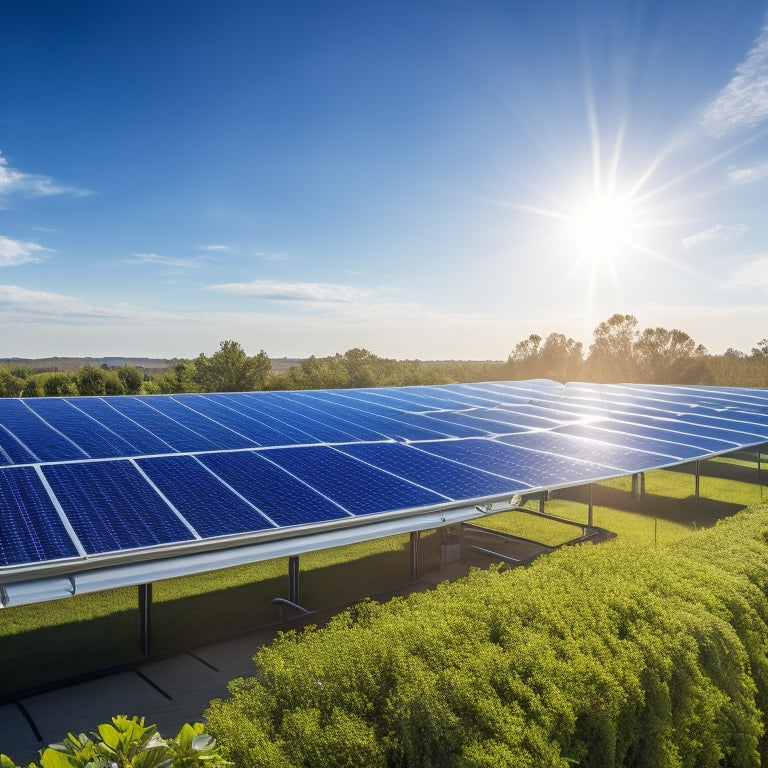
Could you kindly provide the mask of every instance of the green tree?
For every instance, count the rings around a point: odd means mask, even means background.
[[[686,333],[677,329],[670,330],[661,327],[646,328],[634,344],[634,352],[639,380],[651,383],[698,383],[698,379],[705,369],[695,366],[706,354],[706,350],[701,344],[697,347],[694,340]]]
[[[583,364],[582,343],[558,333],[551,333],[545,341],[539,352],[539,371],[538,376],[563,382],[579,378]]]
[[[588,373],[594,380],[607,383],[630,382],[635,380],[637,370],[634,347],[639,335],[637,328],[638,320],[632,315],[617,314],[613,315],[606,321],[601,322],[594,331],[594,341],[590,348],[588,360]]]
[[[142,372],[132,365],[125,365],[118,368],[116,372],[122,383],[126,393],[132,395],[141,393],[144,378]]]
[[[219,349],[208,359],[202,352],[195,361],[196,372],[195,380],[201,390],[208,392],[240,392],[260,390],[264,389],[271,372],[271,362],[268,356],[263,350],[254,356],[248,356],[240,344],[231,340],[221,341]]]
[[[26,398],[35,397],[41,397],[45,396],[43,388],[43,375],[38,374],[27,377],[23,384],[23,388],[20,396]]]
[[[126,394],[126,388],[123,379],[116,370],[105,370],[104,385],[105,395],[121,395]]]
[[[107,372],[101,368],[95,367],[90,365],[86,365],[79,370],[76,374],[77,387],[80,395],[94,396],[105,395],[106,391]]]
[[[24,380],[12,374],[10,370],[4,367],[0,367],[0,397],[19,397],[24,386]]]
[[[44,395],[48,397],[74,395],[78,393],[77,387],[73,377],[66,373],[60,372],[44,375],[42,386]]]

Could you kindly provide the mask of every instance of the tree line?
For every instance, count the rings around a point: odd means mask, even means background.
[[[56,371],[39,372],[26,365],[0,366],[0,397],[20,397],[79,395],[161,394],[193,392],[323,389],[418,385],[497,380],[545,379],[602,383],[630,382],[635,383],[710,385],[768,388],[768,338],[764,338],[748,353],[730,348],[722,355],[712,355],[684,331],[660,327],[640,329],[636,316],[616,313],[594,329],[592,344],[585,350],[582,343],[557,332],[544,338],[534,333],[517,343],[505,361],[427,361],[386,359],[359,347],[332,356],[307,358],[282,373],[273,372],[269,356],[263,350],[250,357],[237,341],[225,340],[210,357],[202,353],[193,359],[175,359],[166,371],[156,376],[131,365],[115,367],[86,365],[73,374]]]

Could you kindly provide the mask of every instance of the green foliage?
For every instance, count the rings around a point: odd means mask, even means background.
[[[202,354],[195,360],[194,380],[198,386],[198,391],[211,392],[238,392],[263,390],[271,371],[271,361],[263,350],[255,356],[249,357],[239,343],[231,340],[221,341],[219,350],[209,358]]]
[[[122,384],[125,393],[130,395],[141,394],[143,383],[144,378],[142,372],[132,365],[124,365],[115,370]]]
[[[43,394],[47,397],[74,395],[78,394],[77,386],[73,377],[66,373],[56,372],[55,373],[41,374]]]
[[[19,397],[24,386],[24,379],[13,374],[10,369],[4,367],[0,367],[0,397]]]
[[[41,752],[40,768],[224,768],[231,764],[223,758],[214,738],[206,733],[202,723],[184,724],[175,739],[164,740],[154,725],[144,726],[144,718],[118,715],[112,718],[112,722],[99,725],[97,731],[88,736],[82,733],[77,735],[71,733],[61,742],[51,745]],[[0,768],[19,768],[5,755],[0,755]],[[28,768],[38,768],[33,763]]]
[[[80,395],[91,396],[106,395],[106,389],[107,373],[104,369],[89,365],[86,365],[77,372],[76,377],[77,387]]]
[[[561,550],[524,570],[474,572],[463,581],[381,605],[366,602],[337,616],[325,628],[287,633],[257,654],[255,677],[231,683],[229,699],[213,701],[207,713],[210,727],[237,766],[485,766],[560,766],[574,762],[586,768],[712,768],[723,765],[756,768],[768,757],[765,730],[768,689],[768,507],[744,513],[671,545],[649,548],[619,542]]]

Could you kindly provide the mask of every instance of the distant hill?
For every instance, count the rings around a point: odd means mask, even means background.
[[[138,357],[57,357],[35,359],[14,357],[10,358],[0,358],[0,364],[28,366],[38,371],[56,371],[72,373],[87,365],[99,367],[106,365],[110,367],[119,367],[125,365],[130,365],[148,372],[160,372],[166,370],[176,359],[165,359]],[[277,373],[285,371],[301,362],[301,358],[281,358],[272,360],[272,370]]]

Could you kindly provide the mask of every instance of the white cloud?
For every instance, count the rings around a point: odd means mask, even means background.
[[[764,163],[750,168],[738,168],[734,166],[729,169],[728,176],[731,181],[735,183],[748,183],[760,180],[764,178],[768,177],[768,163]]]
[[[360,303],[365,301],[370,297],[371,292],[346,285],[330,283],[296,282],[284,282],[269,280],[257,280],[247,283],[233,283],[208,286],[208,290],[223,293],[227,293],[254,297],[258,299],[284,301],[347,303]]]
[[[716,226],[703,231],[694,235],[687,237],[681,242],[684,249],[689,249],[711,241],[727,241],[735,239],[741,236],[747,231],[747,227],[743,225],[716,225]]]
[[[732,79],[705,109],[702,122],[707,132],[714,136],[719,137],[737,130],[756,126],[768,117],[768,26],[763,28],[745,60],[738,66]]]
[[[740,267],[729,280],[725,283],[725,287],[731,289],[758,289],[763,290],[768,288],[768,256],[764,256]]]
[[[39,262],[43,260],[46,249],[32,242],[26,241],[14,240],[0,235],[0,267],[7,266],[14,266],[26,263]]]
[[[134,258],[126,260],[130,264],[157,264],[177,268],[195,268],[200,266],[199,260],[192,258],[183,258],[167,257],[152,253],[141,253],[134,254]]]
[[[4,196],[17,193],[32,197],[40,197],[64,194],[68,194],[76,196],[84,196],[90,193],[86,190],[82,190],[72,187],[58,185],[53,179],[47,176],[28,174],[8,166],[7,160],[0,153],[0,195]]]
[[[229,246],[225,245],[217,244],[213,244],[209,245],[202,245],[198,247],[199,250],[210,251],[225,251],[229,250]]]
[[[89,303],[78,298],[44,291],[24,289],[18,286],[0,284],[0,320],[13,320],[17,322],[66,322],[71,323],[101,321],[133,321],[152,322],[175,318],[173,314],[154,311],[120,302],[112,307],[103,307]]]

